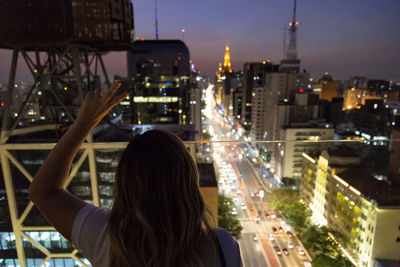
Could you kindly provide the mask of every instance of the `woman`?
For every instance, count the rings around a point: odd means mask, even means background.
[[[29,190],[30,198],[52,225],[89,259],[94,267],[128,266],[241,266],[239,247],[237,243],[224,229],[212,229],[206,219],[205,206],[198,187],[198,172],[192,158],[179,138],[172,134],[160,131],[150,131],[134,137],[122,154],[116,173],[114,193],[114,204],[110,213],[88,204],[65,190],[65,184],[75,155],[90,132],[112,108],[126,98],[127,94],[113,96],[121,84],[116,84],[103,94],[99,90],[89,93],[84,100],[76,120],[52,150],[35,176]]]

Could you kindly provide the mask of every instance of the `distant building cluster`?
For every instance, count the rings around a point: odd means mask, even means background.
[[[248,155],[252,162],[259,164],[271,186],[299,190],[304,203],[312,212],[312,222],[320,226],[326,226],[332,231],[344,236],[345,243],[330,233],[332,239],[342,245],[343,254],[356,266],[386,266],[400,262],[400,222],[394,219],[400,217],[400,142],[396,142],[400,137],[400,82],[377,80],[354,76],[344,80],[336,80],[328,73],[324,73],[320,79],[314,79],[306,70],[301,70],[299,59],[283,59],[279,65],[268,61],[245,63],[242,71],[236,72],[226,67],[232,64],[220,64],[216,77],[216,85],[214,94],[221,112],[241,123],[246,130],[247,140],[256,141],[253,146],[256,152]],[[224,59],[231,59],[228,47]]]

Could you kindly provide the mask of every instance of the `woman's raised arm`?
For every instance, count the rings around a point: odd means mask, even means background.
[[[68,192],[65,188],[65,184],[69,174],[72,162],[78,150],[90,132],[112,108],[126,98],[127,92],[114,97],[113,96],[121,84],[117,83],[104,94],[99,90],[88,93],[84,100],[81,108],[75,121],[49,154],[43,164],[34,177],[29,189],[29,196],[39,210],[56,229],[67,239],[71,240],[71,232],[73,223],[76,216],[80,210],[86,203],[77,197]]]

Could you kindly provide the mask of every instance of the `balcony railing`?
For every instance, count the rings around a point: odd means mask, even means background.
[[[34,175],[51,149],[56,145],[52,143],[45,144],[41,143],[7,144],[0,144],[1,174],[5,185],[0,185],[0,233],[1,237],[0,250],[6,252],[8,256],[0,261],[0,266],[57,266],[64,264],[64,266],[90,266],[89,262],[63,237],[50,226],[28,198],[28,187]],[[250,161],[266,189],[277,188],[283,188],[298,190],[301,185],[300,181],[291,181],[291,175],[299,170],[293,168],[293,164],[287,158],[279,156],[280,163],[275,161],[274,154],[285,148],[293,149],[293,143],[304,146],[310,158],[304,158],[303,167],[310,165],[318,166],[318,156],[322,150],[353,146],[357,148],[356,152],[364,161],[369,160],[378,163],[370,165],[376,167],[375,177],[387,174],[389,163],[398,160],[392,156],[397,154],[389,153],[389,149],[400,148],[400,140],[387,140],[386,152],[380,156],[373,154],[377,147],[364,141],[333,140],[315,142],[301,141],[212,141],[185,142],[193,157],[199,160],[213,162],[213,144],[218,144],[226,152],[226,156],[234,163],[238,161]],[[110,209],[112,205],[112,189],[114,181],[114,172],[118,162],[120,154],[126,146],[127,142],[89,142],[83,144],[74,160],[71,171],[68,178],[67,189],[87,202],[105,209]],[[307,203],[314,200],[314,191],[309,186],[315,186],[314,182],[307,185],[304,198]],[[299,145],[295,152],[301,152]],[[286,156],[290,151],[284,151]],[[364,148],[360,152],[360,145]],[[386,159],[381,157],[385,154]],[[312,176],[317,173],[313,171]],[[217,169],[217,179],[219,174]]]

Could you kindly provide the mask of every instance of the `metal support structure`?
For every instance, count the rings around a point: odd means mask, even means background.
[[[47,122],[54,123],[71,123],[75,117],[86,92],[95,89],[94,86],[99,86],[100,75],[104,76],[107,86],[111,85],[101,54],[98,50],[88,47],[72,44],[55,48],[51,46],[32,51],[22,47],[14,49],[13,54],[8,85],[7,97],[5,102],[6,108],[3,118],[3,122],[1,136],[1,143],[6,143],[9,137],[22,121],[27,120],[26,109],[33,100],[35,96],[41,104],[40,116]],[[26,96],[20,107],[17,108],[17,116],[11,113],[12,98],[16,93],[14,87],[19,53],[21,53],[23,59],[34,78],[34,82],[30,89],[26,92]],[[52,104],[47,103],[47,97],[53,97],[55,102]],[[101,66],[101,73],[98,73],[99,67],[99,62]]]
[[[92,194],[93,204],[96,206],[100,206],[100,201],[98,183],[97,170],[96,165],[95,152],[92,146],[89,146],[87,149],[88,153],[89,165],[90,174],[90,178]],[[92,142],[92,138],[90,135],[87,140],[90,145]]]
[[[11,115],[11,109],[12,99],[15,81],[17,66],[19,50],[17,48],[13,50],[13,52],[11,66],[8,84],[7,94],[6,101],[6,109],[4,114],[3,115],[3,119],[1,132],[0,143],[5,143],[7,138],[6,138],[9,128],[9,119]]]
[[[108,76],[103,60],[99,53],[97,53],[98,57],[98,59],[100,62],[100,63],[103,73],[107,86],[107,87],[111,87],[111,83]]]
[[[75,75],[76,84],[78,91],[78,99],[80,103],[83,101],[83,89],[84,91],[83,85],[83,81],[81,71],[80,62],[81,64],[80,56],[80,52],[78,48],[79,47],[73,46],[71,50],[72,62]],[[84,56],[86,59],[87,55],[87,51],[84,51]],[[90,85],[90,82],[88,78],[88,80],[87,89]]]
[[[15,188],[11,164],[30,182],[34,179],[22,162],[17,159],[11,151],[32,150],[51,150],[55,144],[9,144],[8,139],[12,136],[23,135],[40,131],[59,129],[65,123],[69,123],[73,121],[83,99],[84,91],[94,90],[96,86],[101,86],[100,75],[104,77],[107,85],[111,86],[101,54],[98,50],[88,47],[71,44],[66,46],[58,47],[50,46],[35,50],[19,47],[14,49],[11,63],[7,94],[5,102],[5,110],[3,117],[0,140],[0,158],[7,198],[11,224],[15,237],[16,252],[20,267],[27,267],[24,243],[28,242],[45,256],[39,266],[47,266],[50,260],[56,258],[71,258],[82,266],[88,266],[77,256],[78,250],[73,250],[68,253],[53,253],[31,237],[29,232],[55,231],[54,227],[29,225],[26,220],[35,205],[30,201],[21,213],[17,212],[21,206],[16,197],[17,193]],[[96,149],[123,149],[127,143],[93,143],[90,135],[87,143],[82,145],[80,158],[76,161],[64,186],[67,187],[77,174],[84,163],[88,159],[90,175],[90,186],[92,190],[92,200],[94,205],[99,206],[100,201],[96,163]],[[46,120],[51,124],[38,126],[34,123],[23,128],[17,128],[20,122],[26,123],[26,109],[39,96],[44,97],[46,91],[47,96],[52,96],[54,100],[53,106],[42,105],[50,112],[39,110],[45,114],[55,116],[50,118],[46,116]],[[33,84],[25,93],[25,98],[20,106],[13,106],[13,98],[17,92],[14,86],[18,65],[19,53],[27,66],[34,80]],[[69,102],[64,99],[62,94],[71,89],[73,100]],[[65,113],[67,120],[59,122],[59,112]],[[13,112],[18,112],[16,117]]]
[[[14,186],[11,173],[10,166],[9,162],[6,156],[5,150],[0,148],[0,153],[1,164],[5,186],[7,197],[10,217],[12,225],[13,230],[15,235],[15,242],[18,260],[21,267],[26,267],[25,254],[22,240],[22,236],[21,225],[19,222],[18,217],[17,202],[16,202]]]
[[[48,260],[55,258],[71,258],[78,262],[83,266],[88,266],[75,255],[79,252],[76,249],[69,253],[52,253],[42,245],[30,237],[26,232],[47,231],[55,231],[54,227],[44,226],[32,226],[26,225],[25,220],[28,216],[34,205],[30,201],[20,217],[18,214],[17,202],[15,197],[16,193],[13,182],[12,171],[11,173],[10,162],[15,165],[20,172],[31,182],[33,178],[21,163],[9,152],[19,150],[25,145],[21,144],[0,144],[0,154],[1,164],[9,207],[9,211],[12,225],[12,229],[15,235],[16,249],[20,266],[25,267],[26,263],[25,253],[23,243],[23,238],[30,242],[33,246],[44,254],[45,258],[39,266],[44,266]],[[89,157],[91,184],[93,191],[93,203],[98,207],[100,203],[99,198],[96,172],[95,151],[94,147],[98,148],[99,144],[93,145],[86,143],[83,153],[73,167],[68,178],[67,183],[63,186],[66,188],[82,166],[86,158]],[[56,144],[30,144],[29,149],[44,150],[51,150]],[[116,143],[114,144],[109,144],[105,147],[116,149],[123,149],[127,143]]]
[[[44,266],[50,259],[59,258],[71,258],[79,263],[83,266],[88,266],[75,255],[79,252],[75,249],[69,253],[53,253],[48,249],[29,236],[28,232],[56,231],[52,226],[39,226],[27,225],[26,219],[34,206],[30,201],[19,217],[18,215],[18,204],[16,198],[16,192],[14,186],[10,163],[14,165],[27,180],[31,182],[33,180],[32,176],[26,169],[23,163],[18,160],[10,151],[51,150],[57,144],[53,143],[43,144],[31,143],[29,144],[0,144],[0,157],[2,170],[5,184],[11,219],[12,229],[15,234],[18,259],[21,267],[26,267],[26,261],[23,243],[23,239],[30,243],[37,249],[43,253],[45,257],[40,266]],[[89,162],[90,180],[90,184],[92,191],[92,200],[94,205],[100,206],[100,200],[98,184],[98,179],[96,163],[96,150],[105,150],[109,149],[122,151],[126,146],[128,142],[104,143],[93,143],[91,137],[84,143],[81,148],[82,153],[72,167],[68,178],[64,188],[66,188],[78,173],[87,158]],[[185,142],[186,147],[189,149],[191,155],[195,158],[195,142]]]

